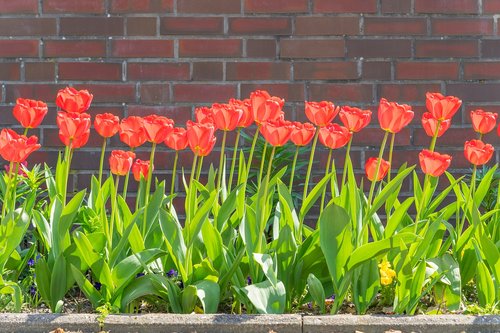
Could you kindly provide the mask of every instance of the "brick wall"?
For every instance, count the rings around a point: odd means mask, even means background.
[[[426,90],[460,96],[465,102],[451,129],[438,141],[439,151],[454,155],[453,168],[467,171],[468,167],[462,156],[463,141],[474,136],[469,124],[468,112],[476,107],[500,112],[500,49],[499,26],[500,0],[0,0],[0,124],[5,127],[15,123],[10,112],[17,97],[40,99],[50,103],[51,110],[42,127],[32,133],[39,135],[44,149],[34,155],[34,160],[53,163],[61,146],[57,136],[54,101],[57,90],[68,85],[89,89],[95,97],[91,113],[111,112],[121,116],[161,113],[181,123],[190,118],[195,106],[225,101],[231,97],[246,98],[253,89],[262,88],[286,99],[286,117],[295,120],[304,120],[303,100],[330,100],[340,105],[347,104],[375,110],[381,97],[413,105],[417,115],[412,126],[397,136],[395,162],[417,163],[417,152],[430,141],[420,127],[420,116],[424,108]],[[92,171],[98,169],[98,155],[101,139],[93,135],[88,145],[75,155],[75,181],[83,187]],[[371,127],[356,136],[353,159],[359,167],[367,157],[375,154],[382,135],[375,117]],[[168,173],[172,163],[172,156],[163,150],[157,160],[157,174]],[[499,139],[492,133],[486,140],[499,146]],[[190,152],[182,155],[184,166],[189,166]],[[114,137],[111,147],[121,146]]]

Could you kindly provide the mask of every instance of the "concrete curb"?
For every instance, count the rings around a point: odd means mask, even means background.
[[[187,315],[165,314],[147,314],[143,315],[109,315],[105,321],[105,330],[113,333],[118,332],[157,333],[161,332],[194,333],[248,333],[252,332],[273,333],[348,333],[360,332],[367,333],[403,332],[442,333],[466,332],[471,333],[500,333],[500,316],[477,316],[455,315],[423,316],[365,316],[345,315],[323,316],[279,315]],[[0,314],[0,333],[20,333],[49,332],[61,327],[66,332],[70,331],[91,332],[98,332],[99,328],[96,314],[74,314],[66,315],[44,314]]]

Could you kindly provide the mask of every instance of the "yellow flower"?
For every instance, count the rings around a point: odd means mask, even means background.
[[[383,260],[378,266],[380,268],[381,284],[384,285],[388,285],[392,283],[393,279],[396,275],[396,273],[392,268],[391,270],[391,265],[387,260]]]

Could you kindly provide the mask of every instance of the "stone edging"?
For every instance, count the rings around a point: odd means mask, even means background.
[[[500,333],[500,316],[477,316],[455,315],[417,316],[379,316],[369,315],[365,316],[345,315],[323,316],[281,315],[187,315],[165,314],[146,314],[144,315],[109,315],[105,321],[105,330],[112,333],[119,332],[156,333],[164,332],[189,333],[195,332],[200,333],[252,333],[256,332],[269,333],[352,333],[356,332],[371,333],[396,332],[449,333]],[[61,327],[66,332],[97,332],[99,328],[96,314],[72,314],[66,315],[44,314],[0,314],[0,333],[20,333],[49,332]]]

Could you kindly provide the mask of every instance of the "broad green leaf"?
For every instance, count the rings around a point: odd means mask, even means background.
[[[321,195],[325,187],[332,177],[334,173],[329,173],[322,178],[313,188],[307,195],[304,199],[300,211],[299,216],[300,220],[304,220],[305,217],[308,212]]]
[[[168,252],[175,264],[183,280],[187,282],[188,276],[185,268],[186,262],[186,257],[187,249],[184,240],[182,232],[182,228],[177,220],[174,219],[171,214],[161,208],[160,213],[160,226],[166,241]]]
[[[50,286],[51,302],[51,307],[53,312],[57,312],[55,305],[60,301],[62,301],[66,293],[66,287],[67,281],[66,272],[66,260],[62,254],[57,257],[53,268],[51,274]],[[56,304],[53,303],[56,302]]]
[[[163,296],[159,289],[154,285],[152,275],[148,274],[135,279],[123,290],[120,307],[124,310],[129,303],[142,297],[151,295],[155,295],[160,297]]]
[[[353,273],[353,281],[352,285],[353,299],[358,314],[365,314],[368,308],[375,298],[380,288],[378,267],[377,260],[374,258],[365,262],[355,269]]]
[[[314,301],[320,308],[322,314],[326,313],[325,304],[325,298],[326,298],[324,289],[322,284],[320,280],[316,278],[316,276],[312,273],[308,275],[307,281],[309,292],[311,296]]]
[[[190,222],[189,228],[186,228],[188,233],[186,236],[186,240],[189,248],[193,244],[195,237],[197,237],[200,232],[204,222],[206,221],[214,203],[217,198],[217,191],[211,191],[210,198],[206,200],[200,208],[198,208],[194,216]]]
[[[260,314],[281,314],[285,311],[286,291],[284,286],[281,281],[277,283],[276,287],[273,286],[270,281],[267,280],[259,283],[250,285],[240,289],[244,293]]]
[[[219,285],[215,282],[208,280],[203,280],[195,283],[194,286],[196,289],[196,294],[202,304],[205,313],[217,313],[219,303],[220,293],[220,289]]]
[[[414,198],[408,198],[395,209],[393,213],[388,220],[387,225],[384,231],[384,237],[388,237],[392,236],[400,225],[406,215],[408,210],[414,202]]]
[[[269,254],[265,254],[255,253],[253,255],[254,259],[261,267],[265,275],[270,282],[273,286],[274,287],[277,285],[278,281],[277,274],[277,270],[273,261],[273,259]]]
[[[74,277],[79,287],[92,304],[93,307],[96,308],[102,304],[103,299],[101,295],[93,285],[90,281],[88,281],[85,277],[80,271],[79,269],[71,265],[71,269]]]
[[[477,265],[477,271],[476,278],[478,297],[480,306],[485,307],[493,305],[496,299],[496,293],[494,283],[491,274],[486,265],[483,261],[479,261]]]
[[[51,286],[51,279],[50,270],[45,260],[46,259],[42,257],[38,259],[35,268],[35,279],[38,289],[43,300],[50,306],[51,302],[51,294],[50,290]]]

